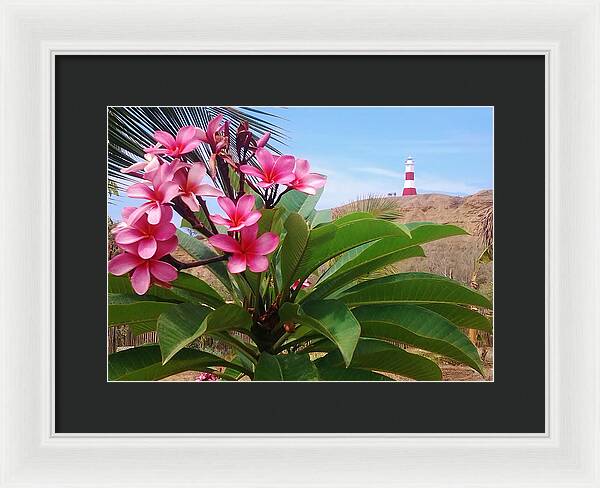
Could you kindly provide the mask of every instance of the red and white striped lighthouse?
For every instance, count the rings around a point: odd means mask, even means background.
[[[409,156],[406,160],[405,165],[405,180],[404,187],[402,195],[405,196],[412,195],[416,195],[417,193],[414,180],[414,163],[413,159]]]

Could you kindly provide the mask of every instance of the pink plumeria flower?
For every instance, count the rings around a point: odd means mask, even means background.
[[[145,149],[144,152],[151,154],[165,154],[172,157],[179,157],[180,155],[188,153],[192,151],[201,143],[200,139],[196,135],[196,128],[192,126],[185,126],[179,130],[175,138],[167,132],[163,131],[155,131],[154,138],[162,147],[153,146]]]
[[[209,144],[213,153],[217,154],[228,145],[229,122],[221,123],[223,119],[223,115],[218,115],[209,122],[205,131],[199,128],[196,128],[196,137],[202,142]]]
[[[295,179],[288,185],[293,189],[312,195],[316,195],[316,190],[323,187],[326,183],[326,177],[316,173],[310,173],[310,166],[307,160],[301,159],[297,159],[295,163],[295,170],[294,168]]]
[[[265,271],[268,267],[268,260],[265,256],[275,250],[279,244],[279,238],[275,233],[269,232],[263,234],[257,238],[258,224],[243,228],[240,233],[240,242],[225,234],[220,234],[210,237],[209,241],[214,247],[231,254],[228,260],[227,267],[230,273],[234,274],[244,272],[247,267],[252,271],[257,273]]]
[[[213,381],[218,381],[218,376],[212,373],[204,372],[202,372],[196,376],[194,381],[196,382]]]
[[[156,170],[160,167],[161,162],[158,156],[151,154],[145,154],[144,160],[133,164],[127,168],[121,169],[121,173],[137,173],[144,170],[144,173],[148,173],[152,172]]]
[[[122,221],[120,222],[111,229],[111,234],[115,235],[119,233],[120,231],[130,227],[128,223],[129,217],[132,212],[136,210],[136,207],[124,207],[121,212],[122,217]]]
[[[261,218],[261,213],[254,209],[255,199],[253,195],[249,194],[245,194],[238,200],[237,204],[227,197],[221,197],[217,198],[217,202],[221,208],[225,211],[227,217],[223,217],[219,215],[210,215],[211,219],[215,224],[225,226],[231,232],[236,231],[254,224]]]
[[[142,295],[146,293],[153,282],[162,287],[170,287],[170,282],[176,279],[178,275],[177,270],[171,265],[159,259],[172,252],[177,248],[178,240],[175,235],[169,239],[157,242],[157,247],[156,251],[152,257],[148,259],[144,259],[137,254],[137,243],[119,245],[125,252],[114,257],[108,263],[108,271],[114,275],[120,276],[133,271],[131,275],[131,281],[132,287],[138,295]]]
[[[150,259],[155,253],[158,246],[158,242],[167,240],[173,237],[176,231],[176,227],[171,222],[173,212],[171,207],[165,207],[161,214],[161,218],[158,224],[154,225],[148,223],[147,216],[143,215],[140,219],[118,232],[114,240],[119,246],[133,244],[137,244],[137,254],[144,259]]]
[[[144,203],[130,214],[128,221],[130,225],[140,219],[144,214],[148,214],[148,222],[153,225],[158,224],[161,219],[161,215],[166,206],[174,198],[180,194],[180,189],[178,184],[172,181],[168,181],[160,182],[158,178],[153,181],[152,189],[149,185],[142,183],[138,183],[130,186],[127,191],[127,195],[131,198],[136,198],[148,200],[148,202]]]
[[[248,165],[241,165],[239,169],[245,174],[259,178],[258,186],[262,188],[269,188],[276,184],[288,184],[294,180],[295,176],[293,172],[295,163],[295,157],[288,155],[283,155],[276,158],[267,150],[263,148],[259,148],[256,152],[256,157],[260,167]]]
[[[208,184],[201,184],[207,172],[203,163],[198,163],[191,166],[186,175],[186,170],[178,170],[172,180],[179,185],[181,192],[180,198],[192,211],[196,212],[200,210],[199,202],[196,196],[205,196],[222,197],[224,192]]]
[[[301,288],[303,289],[307,288],[311,286],[311,282],[308,280],[306,280],[302,283]],[[298,288],[300,284],[300,280],[296,280],[293,284],[291,288],[294,290],[298,289]]]

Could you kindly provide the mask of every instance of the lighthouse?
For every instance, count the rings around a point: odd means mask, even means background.
[[[416,195],[417,193],[414,180],[414,163],[413,158],[409,156],[405,162],[405,181],[402,196]]]

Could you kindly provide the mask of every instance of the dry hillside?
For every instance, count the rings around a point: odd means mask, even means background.
[[[485,210],[493,204],[493,190],[485,190],[466,197],[460,197],[437,194],[428,194],[406,197],[394,197],[402,211],[401,221],[405,222],[424,221],[457,225],[472,235],[453,237],[423,245],[427,258],[414,258],[398,266],[401,271],[427,271],[450,276],[466,284],[470,284],[476,261],[484,247],[477,233],[477,227]],[[492,273],[492,264],[479,265],[477,280],[481,292],[487,294],[491,293]]]

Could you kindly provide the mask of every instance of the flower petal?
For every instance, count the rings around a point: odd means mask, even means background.
[[[133,164],[126,168],[119,170],[123,173],[133,173],[141,171],[145,169],[148,164],[148,162],[144,160]]]
[[[290,183],[295,180],[295,176],[292,172],[287,174],[281,174],[273,178],[274,182],[278,184],[286,185]]]
[[[133,228],[126,228],[117,233],[114,241],[118,244],[129,244],[140,241],[144,236],[140,230]]]
[[[162,183],[158,189],[156,193],[157,193],[160,199],[160,203],[168,203],[180,193],[179,185],[172,181],[167,181]]]
[[[177,134],[175,142],[179,145],[183,145],[184,146],[196,138],[196,128],[190,125],[180,128]]]
[[[158,225],[163,225],[171,222],[173,215],[173,210],[171,206],[165,205],[163,205],[161,211],[161,219]]]
[[[256,157],[264,173],[269,174],[271,171],[275,163],[273,156],[268,150],[263,148],[259,148],[256,152]]]
[[[154,233],[154,238],[159,241],[163,241],[168,239],[172,237],[176,233],[176,229],[175,225],[169,222],[170,223],[162,223],[156,226]]]
[[[175,140],[173,136],[167,132],[163,131],[155,131],[154,135],[154,139],[158,142],[164,146],[168,148],[174,146],[175,144]]]
[[[230,219],[235,219],[236,210],[236,206],[232,200],[226,197],[220,197],[216,199],[219,205],[225,212]]]
[[[206,196],[219,197],[224,195],[222,191],[208,184],[203,184],[197,186],[194,190],[196,195]]]
[[[296,176],[297,179],[301,179],[303,176],[307,175],[310,171],[310,167],[309,162],[305,159],[296,159],[295,164],[294,172]]]
[[[303,185],[299,184],[301,185],[294,185],[293,188],[298,191],[311,195],[315,195],[316,194],[316,190],[313,186]]]
[[[128,220],[129,216],[135,211],[137,207],[124,207],[121,212],[122,219],[125,221]]]
[[[264,255],[268,254],[272,252],[276,249],[279,244],[279,239],[278,235],[272,232],[266,232],[256,239],[252,247],[247,251],[254,253]]]
[[[206,167],[201,163],[197,163],[191,167],[187,177],[187,183],[190,188],[195,187],[201,184],[202,180],[206,175]]]
[[[256,239],[257,234],[258,230],[258,224],[252,224],[254,225],[245,226],[241,231],[241,236],[240,234],[242,244],[244,249],[249,249],[253,246]]]
[[[232,223],[230,219],[227,219],[217,214],[210,216],[212,222],[218,225],[223,225],[229,227],[233,224]]]
[[[170,238],[166,240],[157,242],[157,249],[155,255],[152,257],[155,259],[159,259],[172,252],[177,248],[178,243],[178,239],[176,235],[175,235]]]
[[[248,214],[241,222],[245,226],[249,226],[255,224],[262,217],[261,213],[257,211],[253,211]]]
[[[246,256],[240,253],[236,253],[231,256],[228,260],[227,267],[230,273],[234,274],[242,272],[246,270]]]
[[[157,279],[163,282],[169,282],[177,279],[178,274],[176,269],[171,265],[165,262],[157,260],[151,260],[149,264],[150,264],[150,271],[153,276]]]
[[[188,207],[188,208],[194,212],[198,212],[200,209],[199,203],[196,197],[193,193],[187,193],[183,195],[181,195],[181,199]]]
[[[323,187],[326,183],[327,179],[325,176],[315,173],[311,173],[303,177],[300,181],[301,184],[311,186],[315,188],[319,188]]]
[[[212,236],[208,239],[211,245],[216,248],[226,252],[233,253],[241,253],[241,247],[239,243],[234,239],[230,236],[223,234],[219,234]]]
[[[243,219],[253,210],[255,203],[255,197],[250,194],[245,194],[241,197],[240,197],[236,205],[236,210],[235,215],[236,219]]]
[[[185,154],[190,152],[200,145],[201,141],[197,139],[194,139],[183,146],[180,151],[180,154]]]
[[[294,156],[288,155],[282,155],[277,158],[271,172],[274,177],[279,176],[283,176],[294,173],[295,160]]]
[[[245,164],[246,165],[241,165],[239,168],[242,173],[259,178],[265,179],[265,176],[263,172],[263,171],[253,166]]]
[[[141,218],[152,208],[154,207],[155,203],[153,202],[147,202],[142,205],[129,214],[127,221],[128,225],[133,225]]]
[[[146,262],[136,268],[131,277],[131,283],[134,290],[138,295],[142,295],[146,293],[149,289],[151,280],[150,277],[149,264]]]
[[[196,128],[196,138],[200,140],[201,142],[208,143],[207,135],[205,131],[199,128]]]
[[[127,196],[131,198],[140,198],[150,200],[155,200],[155,195],[153,190],[143,183],[138,183],[130,186],[127,190]]]
[[[163,206],[159,204],[155,203],[154,202],[149,208],[147,212],[148,217],[148,223],[155,225],[159,223],[161,219],[162,208]]]
[[[138,253],[141,258],[146,259],[150,259],[155,253],[157,249],[157,243],[154,237],[150,236],[139,241],[138,246]]]
[[[210,121],[209,122],[207,126],[206,133],[209,138],[214,138],[214,134],[218,129],[220,125],[223,118],[223,115],[220,114],[215,117]]]
[[[263,255],[248,253],[250,254],[246,254],[246,259],[247,265],[251,271],[259,273],[264,271],[268,269],[268,259]]]
[[[119,276],[127,273],[144,262],[140,257],[134,254],[128,253],[122,253],[112,258],[108,263],[108,271],[114,275]]]

